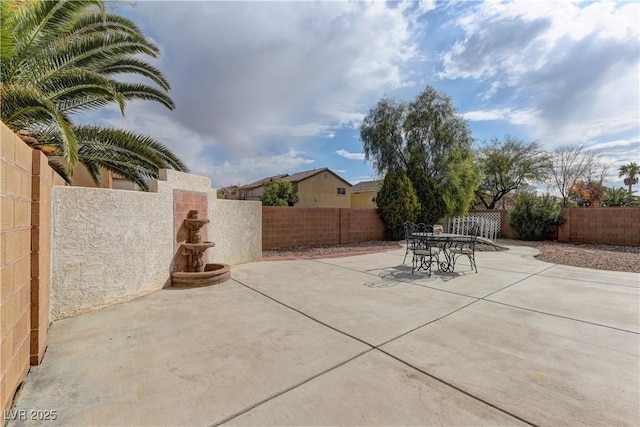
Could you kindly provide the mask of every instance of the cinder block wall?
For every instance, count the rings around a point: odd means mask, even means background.
[[[562,214],[566,221],[558,230],[558,240],[562,242],[594,243],[605,244],[640,246],[640,207],[631,207],[617,208],[608,207],[604,208],[569,208],[563,209]]]
[[[348,243],[371,240],[380,240],[385,238],[385,227],[376,209],[323,208],[262,207],[262,248],[266,249],[313,245]]]
[[[44,354],[46,346],[46,335],[49,323],[49,295],[51,279],[51,198],[52,186],[65,183],[49,166],[46,156],[38,150],[33,150],[0,122],[0,173],[1,177],[0,192],[1,203],[0,224],[0,284],[1,327],[0,342],[0,402],[3,411],[8,407],[17,387],[27,374],[29,364],[39,364]]]
[[[0,399],[3,411],[8,407],[16,389],[28,372],[30,361],[30,314],[31,242],[32,150],[2,123],[0,133],[1,173],[0,198],[1,203],[0,230],[1,247],[0,252],[0,278],[1,286],[0,299],[1,321],[0,367],[1,371],[0,386]]]

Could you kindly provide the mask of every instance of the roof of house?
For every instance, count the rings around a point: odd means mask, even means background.
[[[371,181],[366,181],[360,182],[354,185],[350,190],[354,193],[368,191],[379,191],[382,184],[383,180],[375,180]]]
[[[251,189],[256,188],[262,186],[266,182],[283,179],[283,178],[288,177],[288,174],[279,174],[281,175],[277,175],[265,178],[259,180],[243,186],[240,188],[245,189]]]
[[[347,181],[328,168],[326,166],[325,168],[315,169],[307,171],[299,172],[295,174],[284,177],[283,179],[290,182],[295,183],[299,182],[312,177],[319,174],[323,172],[328,172],[332,174],[344,182],[345,182],[350,188],[352,184]]]

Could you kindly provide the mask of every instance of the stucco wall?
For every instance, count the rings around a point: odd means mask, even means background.
[[[329,172],[325,171],[299,182],[298,189],[299,202],[294,205],[297,207],[312,207],[335,208],[347,208],[351,207],[351,192],[350,185]],[[337,194],[337,187],[346,188],[346,194],[342,195]]]
[[[51,316],[53,320],[75,315],[129,300],[169,286],[174,259],[178,251],[174,220],[174,190],[208,194],[208,212],[201,212],[201,218],[206,216],[212,220],[207,229],[208,240],[216,241],[217,251],[206,255],[212,261],[234,264],[260,260],[261,254],[246,248],[261,247],[261,235],[250,230],[261,229],[259,204],[252,203],[228,205],[219,203],[235,203],[230,201],[216,201],[216,191],[211,188],[209,178],[169,170],[161,171],[160,180],[150,183],[151,193],[106,189],[74,187],[55,187],[53,195],[53,274]],[[238,230],[248,230],[241,235]]]
[[[351,193],[351,208],[370,209],[376,209],[377,207],[376,203],[372,200],[376,197],[377,193],[376,191],[363,191],[356,193]]]
[[[233,265],[249,261],[259,261],[262,256],[262,207],[261,202],[232,200],[223,200],[215,199],[215,191],[214,196],[210,196],[207,216],[210,220],[207,231],[208,239],[217,245],[207,251],[209,262],[222,262]]]

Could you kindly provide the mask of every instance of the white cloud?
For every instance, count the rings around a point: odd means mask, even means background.
[[[235,161],[225,161],[219,164],[216,163],[208,164],[207,169],[202,171],[201,174],[212,177],[212,186],[215,188],[220,188],[228,185],[239,184],[243,185],[261,178],[274,175],[295,172],[303,166],[313,164],[315,160],[306,158],[294,150],[290,150],[285,153],[275,155],[255,156]]]
[[[354,160],[364,160],[365,156],[364,153],[352,153],[342,149],[335,151],[335,153],[347,159]]]
[[[506,116],[509,111],[508,109],[494,109],[490,110],[482,111],[480,110],[476,111],[472,111],[462,114],[462,117],[470,121],[482,121],[501,120],[505,120]]]
[[[589,2],[542,2],[514,1],[510,2],[489,2],[473,4],[465,15],[456,17],[455,22],[464,32],[464,37],[441,54],[442,70],[439,76],[445,79],[478,80],[487,89],[478,95],[490,108],[483,111],[471,111],[465,115],[470,120],[507,120],[512,123],[526,125],[534,138],[550,141],[585,141],[619,132],[638,130],[640,111],[638,101],[640,94],[640,27],[637,22],[640,9],[639,3]],[[511,113],[502,107],[508,103]]]
[[[199,134],[220,142],[219,148],[226,158],[240,158],[275,138],[329,136],[336,127],[345,125],[352,126],[364,116],[357,111],[379,99],[381,88],[401,87],[407,83],[401,67],[415,55],[408,11],[411,3],[395,5],[378,2],[141,2],[135,11],[136,19],[163,48],[162,65],[173,86],[172,94],[178,109],[170,117]],[[180,23],[179,35],[165,29],[176,27]],[[434,5],[428,2],[421,7],[429,9]]]

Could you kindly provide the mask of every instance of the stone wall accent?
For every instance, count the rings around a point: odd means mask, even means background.
[[[385,238],[385,227],[376,209],[324,208],[270,207],[264,206],[262,210],[262,249],[317,245],[348,243],[371,240],[381,240]]]
[[[208,210],[208,195],[205,193],[191,192],[182,190],[174,189],[173,196],[174,228],[175,232],[174,253],[174,265],[172,271],[183,272],[187,271],[188,258],[180,254],[180,245],[187,242],[188,236],[188,231],[184,226],[184,222],[190,210],[197,210],[199,213],[199,219],[206,219]],[[207,240],[207,227],[203,227],[200,233],[203,242]]]
[[[627,207],[615,208],[611,207],[599,208],[563,208],[562,214],[566,221],[558,230],[558,241],[565,242],[606,244],[640,246],[640,207]]]

